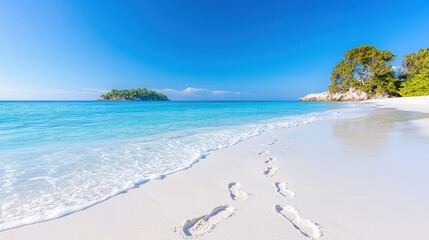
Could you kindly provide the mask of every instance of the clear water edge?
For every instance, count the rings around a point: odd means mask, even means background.
[[[1,203],[0,222],[0,231],[18,227],[29,224],[58,218],[89,207],[147,182],[188,168],[213,151],[234,145],[242,141],[273,129],[291,127],[326,119],[349,117],[361,113],[360,108],[349,104],[341,104],[328,107],[316,104],[305,111],[294,111],[288,115],[285,111],[277,115],[254,110],[241,122],[233,119],[233,124],[225,124],[220,115],[211,120],[221,124],[214,124],[209,121],[202,122],[197,126],[168,129],[159,133],[150,133],[143,137],[133,136],[129,139],[121,137],[112,140],[76,142],[78,144],[65,143],[74,146],[61,149],[65,145],[59,144],[53,144],[49,139],[41,144],[2,144],[4,139],[0,139],[0,148],[7,156],[0,158],[0,171],[2,175],[0,183],[5,193],[0,195],[6,201]],[[37,174],[25,174],[12,176],[17,170],[26,172],[26,168],[33,167],[41,162],[45,163],[42,167],[35,167]],[[84,175],[59,177],[58,171],[63,171],[69,167],[70,172],[84,171]],[[227,102],[216,113],[228,118],[232,116],[227,114],[231,110]],[[242,106],[236,106],[232,114],[236,114],[240,117],[246,115],[239,111],[247,108]],[[29,193],[24,190],[32,185],[27,182],[40,182],[33,185],[37,187],[35,191]],[[290,108],[303,108],[299,105],[293,107],[293,103],[280,103],[281,107]],[[259,106],[251,106],[250,109],[277,103],[252,103]],[[8,162],[21,164],[13,169],[8,169]],[[4,128],[4,118],[0,117],[0,134]],[[206,109],[202,109],[191,115],[197,116],[204,113]],[[36,162],[32,159],[27,159],[30,153],[37,158]],[[27,202],[36,195],[41,197],[35,201]],[[125,113],[124,117],[133,117],[133,114]],[[105,170],[112,179],[106,179]],[[15,177],[15,182],[7,182]],[[151,160],[142,161],[150,156]],[[174,158],[168,155],[174,153]],[[21,150],[22,154],[16,154]],[[69,186],[64,189],[63,185]]]

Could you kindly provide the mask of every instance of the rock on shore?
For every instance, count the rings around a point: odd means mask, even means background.
[[[299,98],[299,101],[319,101],[323,102],[336,101],[362,101],[372,99],[382,99],[392,97],[388,95],[383,95],[379,94],[375,95],[368,95],[368,94],[357,89],[348,89],[350,90],[345,93],[329,93],[328,91],[321,93],[312,93],[305,96],[301,98]]]

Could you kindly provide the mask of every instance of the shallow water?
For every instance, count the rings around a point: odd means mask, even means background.
[[[297,126],[319,120],[355,116],[363,111],[362,104],[337,103],[262,102],[0,102],[0,231],[32,223],[56,218],[85,208],[150,180],[188,167],[211,151],[227,147],[271,129]]]

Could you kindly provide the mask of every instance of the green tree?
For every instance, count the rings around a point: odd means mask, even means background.
[[[331,75],[331,84],[329,88],[330,93],[345,92],[352,88],[358,89],[369,94],[383,94],[396,95],[399,87],[399,83],[395,77],[391,64],[395,59],[396,56],[389,51],[384,51],[376,49],[374,46],[363,45],[347,51],[342,60],[335,67]]]
[[[111,100],[132,100],[153,101],[168,101],[169,99],[164,94],[151,90],[149,90],[145,88],[137,88],[139,89],[122,90],[118,90],[114,89],[105,94],[100,96],[100,99]]]
[[[404,82],[400,91],[401,96],[420,96],[429,95],[429,69],[424,69],[426,70],[421,70],[406,81]]]
[[[410,79],[424,70],[429,70],[429,48],[425,48],[427,49],[420,49],[418,52],[405,55],[402,64],[403,71],[405,76],[404,75],[405,80]]]

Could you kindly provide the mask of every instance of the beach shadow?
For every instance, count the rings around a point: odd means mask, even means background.
[[[422,135],[420,135],[416,126],[409,122],[413,120],[424,119],[429,119],[429,114],[425,113],[409,111],[402,111],[395,109],[385,108],[387,109],[378,109],[364,117],[344,120],[336,122],[332,129],[332,134],[333,138],[339,140],[343,143],[345,151],[355,154],[363,155],[370,154],[376,154],[386,147],[390,144],[391,134],[396,132],[400,134],[405,140],[415,138],[426,138]]]

